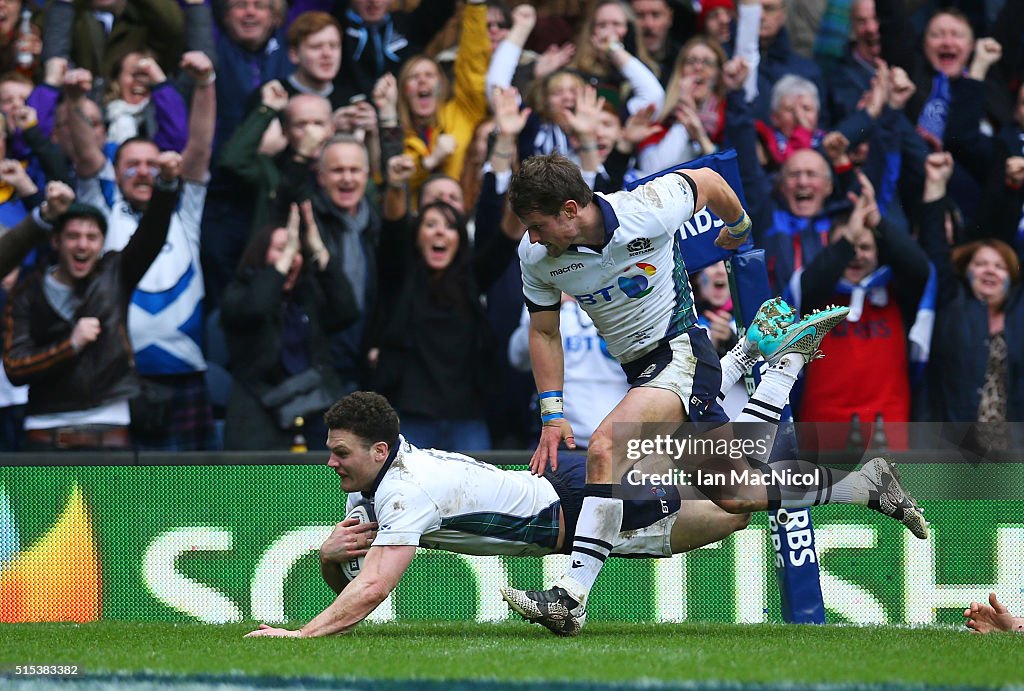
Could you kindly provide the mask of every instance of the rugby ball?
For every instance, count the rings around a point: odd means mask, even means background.
[[[360,524],[375,521],[376,519],[371,504],[358,504],[349,511],[345,518],[348,519],[356,518]],[[362,569],[364,558],[363,556],[348,559],[342,562],[341,567],[342,573],[350,582],[358,576]]]

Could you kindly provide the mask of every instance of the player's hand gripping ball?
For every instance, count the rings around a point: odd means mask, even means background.
[[[359,524],[368,523],[376,521],[376,517],[371,504],[358,504],[350,510],[345,519],[354,519],[358,520]],[[350,582],[358,576],[362,569],[365,556],[356,556],[344,560],[341,565],[341,569],[343,574]],[[373,533],[363,533],[363,535],[370,535]]]

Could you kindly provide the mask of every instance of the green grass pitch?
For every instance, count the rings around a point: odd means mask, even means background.
[[[496,624],[408,622],[361,626],[347,636],[316,639],[242,639],[254,624],[210,625],[109,622],[86,624],[0,624],[0,675],[13,673],[14,665],[78,665],[80,676],[107,673],[149,673],[177,675],[245,675],[255,677],[315,677],[380,679],[632,682],[640,681],[792,684],[1001,686],[1024,686],[1024,636],[1010,634],[981,636],[947,627],[916,628],[688,623],[676,625],[592,622],[577,639],[558,639],[536,626],[511,621]]]

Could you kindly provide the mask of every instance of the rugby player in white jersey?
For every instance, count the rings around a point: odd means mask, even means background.
[[[558,471],[550,469],[543,478],[526,471],[507,471],[460,454],[418,449],[399,436],[399,417],[384,397],[371,392],[356,392],[335,403],[324,416],[328,429],[329,467],[339,475],[349,508],[368,503],[377,521],[363,524],[352,518],[339,524],[320,550],[321,570],[326,581],[339,595],[323,612],[297,631],[262,625],[247,636],[321,636],[347,632],[371,613],[395,588],[415,556],[418,546],[474,555],[538,556],[563,552],[568,547],[581,504],[584,473],[582,458],[564,459]],[[682,501],[675,487],[640,486],[625,504],[622,534],[613,538],[613,555],[665,557],[717,541],[746,526],[750,516],[728,514],[709,501]],[[356,557],[366,557],[357,576],[349,583],[340,565]]]
[[[509,194],[511,209],[528,230],[519,247],[525,299],[530,313],[530,356],[540,401],[543,427],[530,467],[538,476],[557,464],[559,443],[574,447],[573,432],[564,418],[562,401],[563,359],[558,319],[561,291],[572,295],[592,319],[610,352],[622,365],[632,388],[593,433],[587,453],[585,497],[574,535],[570,568],[548,591],[533,591],[503,588],[502,595],[514,611],[562,636],[579,633],[587,597],[622,525],[622,502],[612,491],[628,469],[625,457],[613,458],[613,425],[618,439],[639,437],[641,423],[706,423],[723,426],[728,420],[717,401],[762,354],[769,365],[759,386],[736,422],[777,422],[797,374],[816,354],[825,333],[844,318],[849,308],[832,307],[795,322],[791,309],[779,300],[766,303],[755,317],[751,331],[720,363],[704,330],[697,323],[677,229],[705,206],[726,223],[715,243],[730,250],[740,246],[750,232],[750,221],[737,196],[722,177],[710,169],[682,170],[664,175],[629,192],[593,193],[584,181],[577,165],[556,154],[527,158],[512,179]],[[895,471],[885,459],[874,459],[857,472],[845,473],[822,468],[819,485],[735,486],[701,490],[727,512],[743,514],[770,508],[796,508],[825,503],[860,503],[900,520],[920,538],[928,536],[923,515],[899,484]],[[791,461],[803,477],[813,464]],[[738,462],[754,471],[745,458]],[[736,467],[732,459],[719,459]]]

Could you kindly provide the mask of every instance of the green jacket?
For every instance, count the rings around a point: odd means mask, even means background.
[[[260,104],[245,117],[221,148],[217,166],[231,173],[255,194],[246,198],[253,199],[253,216],[252,229],[258,229],[268,222],[276,205],[277,190],[281,180],[281,174],[276,157],[272,157],[259,153],[258,149],[264,131],[280,113],[263,104]]]

